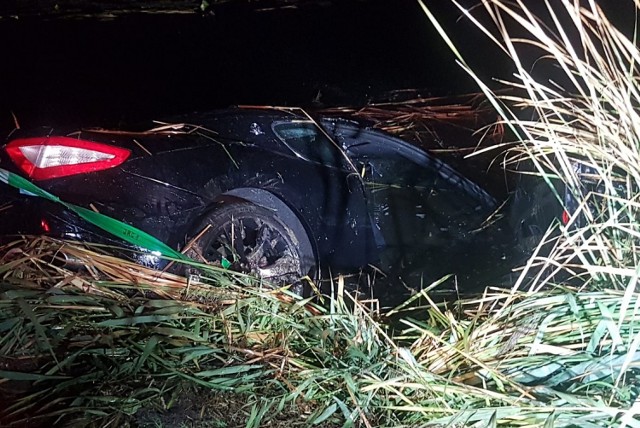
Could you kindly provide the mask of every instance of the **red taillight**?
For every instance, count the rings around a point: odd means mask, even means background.
[[[129,150],[104,144],[67,137],[42,137],[17,139],[6,145],[5,150],[16,165],[30,177],[34,180],[42,180],[108,169],[122,164],[130,155]]]

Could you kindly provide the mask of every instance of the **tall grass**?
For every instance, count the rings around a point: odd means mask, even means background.
[[[637,279],[639,226],[640,154],[640,95],[638,62],[640,57],[633,28],[627,29],[628,36],[611,23],[595,0],[579,2],[564,0],[539,2],[545,13],[537,16],[521,1],[488,0],[475,10],[468,10],[454,0],[460,11],[510,57],[515,67],[514,80],[500,82],[513,90],[509,96],[498,96],[468,68],[461,52],[457,50],[442,28],[438,27],[463,67],[476,79],[520,144],[511,158],[513,163],[526,158],[533,163],[538,174],[550,183],[550,191],[556,192],[552,182],[562,181],[579,204],[568,225],[562,228],[563,237],[548,257],[533,259],[530,263],[543,266],[531,286],[537,289],[546,284],[562,269],[572,274],[581,274],[585,285],[632,289]],[[638,14],[638,4],[622,0],[617,7],[626,8],[629,14]],[[522,111],[533,112],[534,120],[522,120]],[[436,22],[433,14],[422,4],[429,17]],[[555,194],[561,203],[566,203],[562,194]]]
[[[517,67],[511,96],[497,98],[485,83],[479,82],[521,145],[512,160],[529,159],[549,184],[562,180],[580,203],[568,225],[557,225],[550,253],[534,255],[512,289],[490,289],[475,299],[436,305],[426,290],[384,315],[351,297],[339,279],[325,302],[297,297],[284,289],[273,289],[251,278],[201,266],[206,275],[196,280],[153,271],[111,256],[96,247],[44,238],[19,240],[0,248],[0,386],[2,423],[11,427],[56,422],[61,425],[123,426],[129,424],[168,426],[166,416],[188,404],[198,408],[186,426],[528,427],[640,427],[640,294],[635,290],[638,276],[638,123],[637,50],[635,42],[614,28],[594,2],[559,1],[547,7],[546,26],[521,3],[487,0],[475,11],[460,10],[500,45]],[[535,80],[520,48],[535,49],[559,74],[552,80]],[[84,268],[79,272],[61,267],[57,261],[66,257],[78,261]],[[534,109],[536,120],[519,120],[519,108]],[[568,272],[570,281],[554,285],[558,271]],[[452,46],[464,67],[463,56]]]
[[[212,271],[204,283],[149,270],[77,244],[36,238],[4,248],[0,305],[2,389],[5,400],[4,422],[18,426],[54,420],[66,424],[120,425],[133,422],[140,413],[161,415],[172,411],[190,390],[216,392],[215,405],[245,396],[238,410],[245,426],[278,425],[278,415],[291,415],[280,426],[323,424],[327,426],[440,426],[451,423],[462,426],[490,419],[505,425],[526,421],[529,425],[552,420],[559,426],[571,426],[574,422],[613,421],[620,405],[628,405],[635,393],[625,376],[612,394],[614,380],[631,362],[612,353],[634,335],[635,314],[628,314],[622,328],[610,321],[621,313],[621,292],[574,294],[571,290],[546,294],[544,299],[497,290],[451,309],[431,305],[415,307],[420,298],[429,303],[427,292],[388,315],[400,317],[404,330],[393,338],[378,314],[348,296],[338,280],[335,299],[322,306],[278,290],[263,289],[250,278]],[[51,259],[66,254],[89,268],[81,275],[56,266]],[[569,382],[577,376],[585,376],[581,384]],[[204,411],[209,401],[195,401]],[[640,304],[635,292],[630,302]]]
[[[607,426],[623,419],[631,426],[639,426],[634,405],[640,382],[635,351],[628,345],[636,341],[640,313],[623,309],[624,291],[578,292],[574,289],[552,290],[538,295],[501,289],[489,290],[476,299],[445,306],[432,303],[426,291],[386,315],[398,319],[394,332],[387,318],[345,292],[341,280],[335,283],[335,296],[322,305],[259,284],[249,277],[212,270],[199,282],[150,270],[78,244],[39,238],[17,242],[3,248],[0,291],[0,389],[3,426],[43,426],[52,422],[64,426],[171,426],[170,417],[190,426],[283,426],[439,427],[444,426]],[[64,254],[87,266],[84,272],[74,273],[51,262]],[[640,306],[640,294],[627,293],[627,302],[634,308]]]

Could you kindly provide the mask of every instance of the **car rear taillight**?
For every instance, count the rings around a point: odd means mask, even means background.
[[[14,163],[33,180],[42,180],[97,171],[115,167],[123,163],[131,155],[129,150],[100,143],[67,137],[52,136],[20,139],[13,140],[4,148]]]

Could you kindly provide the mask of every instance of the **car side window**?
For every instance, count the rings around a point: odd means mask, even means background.
[[[344,158],[341,150],[337,147],[320,131],[315,123],[311,122],[282,122],[273,124],[273,131],[283,143],[298,156],[310,161],[318,163],[327,166],[341,168],[344,164]]]

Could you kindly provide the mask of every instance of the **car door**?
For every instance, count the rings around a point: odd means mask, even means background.
[[[318,246],[321,253],[325,254],[327,263],[336,268],[362,266],[376,260],[378,256],[366,199],[365,184],[340,146],[313,120],[292,120],[274,121],[272,125],[273,133],[291,153],[302,161],[296,185],[303,186],[297,194],[306,195],[306,201],[299,201],[305,217],[316,223],[318,232]]]
[[[495,208],[497,202],[482,189],[444,163],[421,150],[403,141],[380,132],[350,124],[337,124],[333,131],[358,170],[365,184],[370,215],[383,236],[386,247],[396,247],[403,251],[444,251],[469,241]]]

